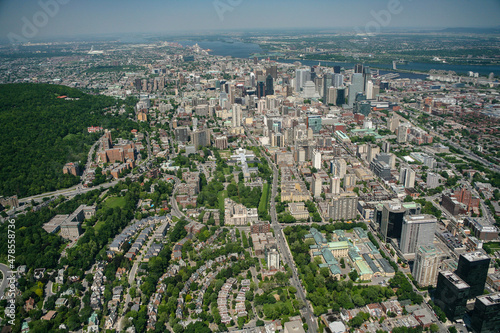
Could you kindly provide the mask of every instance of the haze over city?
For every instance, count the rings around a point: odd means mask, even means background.
[[[319,0],[310,1],[280,0],[268,1],[260,0],[250,1],[240,0],[236,1],[222,0],[209,1],[201,0],[173,1],[151,0],[144,1],[118,0],[103,1],[93,0],[87,1],[56,1],[59,8],[37,34],[36,39],[58,36],[71,36],[134,33],[171,33],[186,31],[199,33],[214,30],[249,30],[319,28],[323,29],[364,27],[367,23],[374,20],[373,12],[377,13],[391,7],[395,9],[390,18],[381,17],[387,23],[383,28],[405,28],[428,29],[456,27],[497,27],[500,13],[500,2],[495,0],[480,0],[476,1],[460,0],[421,0],[417,1],[401,0],[357,0],[353,1]],[[23,25],[23,16],[32,21],[32,16],[42,9],[40,3],[52,3],[50,0],[35,1],[31,0],[5,0],[0,2],[0,36],[5,37],[10,31],[19,34]]]

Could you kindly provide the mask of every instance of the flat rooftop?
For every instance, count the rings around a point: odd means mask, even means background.
[[[479,296],[477,297],[477,301],[479,301],[483,303],[483,304],[487,306],[496,305],[500,304],[500,293],[495,293],[497,294],[492,294]]]
[[[457,275],[454,273],[450,271],[445,271],[440,273],[457,288],[459,289],[463,289],[470,288],[470,286]]]

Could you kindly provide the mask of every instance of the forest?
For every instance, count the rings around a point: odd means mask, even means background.
[[[87,133],[87,126],[101,126],[105,128],[119,128],[123,130],[130,130],[137,126],[133,121],[123,116],[104,113],[125,102],[110,97],[89,95],[76,89],[58,85],[40,84],[2,84],[0,88],[0,157],[0,195],[8,196],[16,194],[20,197],[30,196],[73,186],[79,182],[79,177],[63,174],[62,169],[67,162],[86,162],[89,149],[99,137],[99,133],[93,134]],[[57,98],[66,95],[69,99]]]

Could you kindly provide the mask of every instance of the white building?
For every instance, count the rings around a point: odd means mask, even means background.
[[[313,153],[313,157],[312,161],[313,167],[320,171],[321,167],[321,152],[314,150]]]

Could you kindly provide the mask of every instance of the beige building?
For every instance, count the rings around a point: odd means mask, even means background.
[[[224,219],[226,225],[246,225],[249,223],[258,222],[258,213],[257,208],[246,208],[243,204],[238,204],[229,198],[226,198],[225,201],[225,221]]]
[[[291,202],[293,203],[288,203],[288,210],[291,215],[296,219],[298,220],[307,219],[309,218],[309,213],[305,206],[306,205],[302,202],[297,202],[295,203]]]

